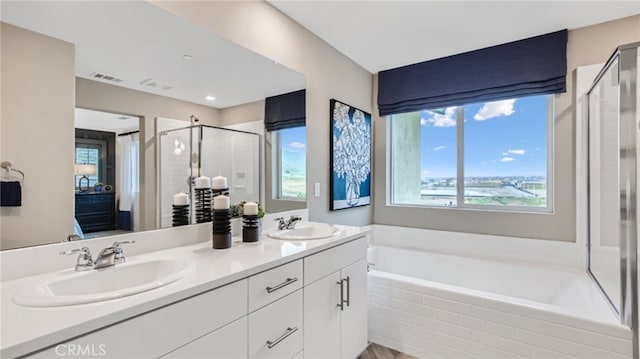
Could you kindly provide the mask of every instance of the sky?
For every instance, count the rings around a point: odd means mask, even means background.
[[[280,134],[281,136],[281,141],[283,145],[283,149],[289,151],[295,152],[306,153],[306,127],[298,127],[282,130]]]
[[[465,105],[464,116],[465,145],[464,152],[465,177],[518,176],[546,176],[547,96],[543,95],[483,103]],[[421,159],[422,178],[456,177],[456,136],[458,120],[454,106],[446,109],[421,112],[421,134],[422,138]]]
[[[280,131],[280,140],[282,144],[283,154],[283,162],[286,162],[288,168],[293,168],[304,173],[306,169],[306,163],[305,159],[306,155],[306,127],[298,127],[294,128],[286,129]]]

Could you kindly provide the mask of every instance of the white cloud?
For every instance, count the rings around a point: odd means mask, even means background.
[[[432,112],[430,117],[426,119],[421,117],[421,125],[426,126],[431,124],[435,127],[452,127],[456,126],[456,121],[453,117],[456,112],[456,107],[448,107],[443,114]]]
[[[504,158],[500,159],[500,162],[507,163],[514,161],[516,159],[509,157],[503,157]]]
[[[485,103],[481,109],[474,116],[474,120],[482,121],[496,117],[503,116],[509,116],[515,112],[514,107],[515,99],[511,99],[507,100],[489,102]]]
[[[507,151],[509,155],[510,154],[524,155],[526,154],[526,150],[522,149],[518,149],[512,150],[510,149]]]
[[[442,146],[438,146],[434,148],[433,147],[433,151],[439,151],[444,149],[448,147],[447,146],[441,145]]]
[[[422,177],[428,177],[430,173],[431,172],[427,170],[423,170],[422,173]]]
[[[293,142],[289,144],[290,147],[297,148],[304,148],[307,146],[303,143],[299,142]]]

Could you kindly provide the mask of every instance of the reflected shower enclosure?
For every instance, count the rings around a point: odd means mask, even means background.
[[[195,177],[203,176],[211,177],[222,176],[227,178],[232,205],[244,201],[250,201],[259,202],[261,197],[260,188],[261,179],[260,170],[260,134],[205,125],[196,125],[163,131],[159,132],[158,186],[159,228],[171,227],[173,196],[178,193],[183,192],[188,194],[191,206],[191,223],[195,223],[193,186]]]
[[[638,113],[639,93],[637,87],[638,83],[639,43],[635,43],[618,47],[598,75],[588,93],[589,173],[589,253],[588,270],[607,298],[622,323],[632,327],[637,332],[638,317],[637,310],[637,298],[638,186],[638,125],[640,118]]]

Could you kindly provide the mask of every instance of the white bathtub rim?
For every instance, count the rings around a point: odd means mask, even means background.
[[[562,311],[561,307],[518,298],[481,291],[408,276],[371,269],[368,274],[371,276],[415,285],[425,288],[431,288],[436,289],[422,293],[445,299],[505,312],[517,315],[526,315],[542,321],[549,321],[581,329],[585,329],[583,324],[587,325],[590,330],[628,340],[631,336],[630,328],[619,323],[612,312],[612,321],[604,321],[580,316]],[[439,295],[443,292],[450,292],[461,294],[470,298],[479,298],[479,300],[460,301],[450,297]]]
[[[470,253],[463,253],[453,250],[450,251],[438,249],[427,249],[419,246],[403,245],[390,245],[386,243],[379,243],[373,242],[369,244],[369,249],[373,250],[377,247],[401,249],[415,251],[424,252],[446,256],[459,257],[485,261],[496,262],[513,265],[523,266],[529,266],[552,270],[556,270],[576,274],[581,274],[585,272],[585,270],[581,268],[577,268],[573,266],[568,266],[564,264],[558,264],[546,263],[533,260],[525,260],[503,257],[505,256],[500,256],[478,255]]]
[[[546,240],[524,237],[505,236],[410,227],[381,224],[371,224],[371,230],[370,245],[418,250],[448,255],[500,261],[511,263],[531,265],[563,270],[585,271],[587,265],[587,251],[583,241],[577,241],[571,242]],[[390,240],[387,236],[390,232],[394,232],[394,239]],[[522,248],[526,248],[523,253]]]

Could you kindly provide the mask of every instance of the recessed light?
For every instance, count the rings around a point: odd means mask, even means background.
[[[182,58],[185,60],[192,60],[193,58],[193,56],[187,54],[183,54],[185,55],[182,55]]]
[[[214,98],[216,97],[212,96],[209,95],[205,97],[206,100],[213,101],[216,99]]]

